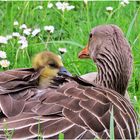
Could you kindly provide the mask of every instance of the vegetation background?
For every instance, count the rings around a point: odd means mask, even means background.
[[[26,1],[6,1],[0,2],[0,51],[6,52],[8,58],[4,58],[10,62],[9,67],[3,68],[1,63],[1,70],[11,69],[21,67],[31,67],[31,59],[33,55],[41,51],[45,50],[49,50],[61,55],[65,66],[72,74],[77,75],[81,75],[89,72],[96,71],[96,66],[94,65],[92,60],[79,60],[77,56],[78,52],[85,46],[88,40],[90,30],[94,27],[101,24],[115,24],[119,26],[123,31],[126,37],[130,43],[133,54],[134,61],[132,78],[129,85],[128,90],[131,100],[140,117],[140,1],[135,1],[127,2],[123,5],[122,1],[92,1],[88,2],[86,1],[66,1],[60,4],[65,4],[63,8],[59,6],[58,1],[42,1],[38,2],[36,1],[32,2]],[[44,29],[45,26],[49,26],[54,27],[54,30]],[[3,37],[8,38],[5,43],[2,41],[5,41]],[[67,9],[68,4],[65,3],[68,3],[71,8]],[[21,36],[26,37],[21,40]],[[23,24],[27,26],[23,28]],[[59,53],[63,51],[66,53]],[[36,35],[32,33],[34,31]],[[59,48],[63,48],[61,51]],[[4,59],[0,58],[2,60]]]

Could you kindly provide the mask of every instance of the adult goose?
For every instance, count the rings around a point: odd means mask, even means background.
[[[132,106],[128,100],[123,97],[125,91],[130,77],[132,60],[130,49],[128,44],[123,34],[118,27],[111,25],[102,25],[94,28],[91,33],[88,45],[90,55],[96,62],[99,69],[99,75],[95,83],[91,83],[82,79],[83,78],[69,76],[66,74],[60,74],[60,76],[55,77],[49,86],[50,87],[44,88],[46,87],[40,88],[36,87],[28,90],[31,96],[27,98],[26,94],[20,98],[23,92],[19,91],[13,94],[14,93],[4,93],[5,98],[0,98],[0,102],[5,102],[2,99],[8,98],[9,96],[13,98],[18,101],[25,102],[24,106],[20,112],[10,115],[5,113],[3,107],[1,110],[0,130],[1,138],[5,136],[3,132],[4,124],[6,124],[8,130],[14,128],[15,130],[12,138],[36,138],[40,134],[45,138],[58,138],[58,133],[63,132],[66,139],[90,139],[94,138],[109,139],[110,137],[110,118],[112,111],[114,118],[114,131],[115,139],[132,139],[136,138],[138,125],[137,120],[137,116]],[[123,85],[117,84],[117,88],[114,84],[110,86],[110,82],[105,83],[106,81],[111,80],[113,81],[113,78],[116,79],[115,83],[124,81]],[[17,110],[13,103],[13,111]],[[122,76],[122,71],[128,73],[123,75]],[[107,89],[108,86],[112,87],[112,89]],[[7,110],[8,113],[11,109],[10,107]],[[110,62],[110,63],[106,63],[105,59]],[[108,54],[106,58],[106,51]],[[111,64],[110,58],[112,60],[113,60]],[[116,71],[119,69],[120,71]],[[117,76],[119,79],[115,77]]]

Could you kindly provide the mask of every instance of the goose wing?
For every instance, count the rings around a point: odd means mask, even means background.
[[[34,95],[34,92],[31,92],[31,89],[36,88],[38,83],[38,78],[40,73],[39,71],[35,71],[33,68],[30,68],[26,69],[22,69],[10,70],[3,72],[0,73],[0,111],[1,115],[3,115],[7,117],[15,116],[19,114],[23,109],[26,105],[25,106],[27,100]]]
[[[8,129],[10,130],[14,128],[15,130],[12,138],[33,138],[41,135],[46,138],[58,138],[58,133],[64,133],[65,139],[82,139],[101,138],[106,139],[110,138],[110,118],[112,110],[113,108],[114,112],[114,127],[115,139],[123,138],[124,139],[135,139],[137,132],[137,117],[132,106],[125,98],[114,91],[99,87],[88,82],[78,77],[63,77],[63,83],[57,87],[56,85],[49,88],[40,90],[36,89],[29,91],[34,93],[34,95],[24,102],[24,106],[21,112],[14,116],[8,116],[1,117],[0,124],[0,129],[3,130],[4,128],[4,124],[6,124]],[[62,81],[58,78],[53,80],[55,83]],[[1,130],[1,137],[5,136],[4,135]],[[14,109],[16,107],[13,105]]]
[[[10,93],[14,92],[12,93],[19,91],[20,89],[20,91],[26,88],[33,87],[36,85],[37,85],[38,80],[37,80],[39,76],[40,72],[38,71],[36,71],[32,68],[24,69],[24,68],[22,69],[10,70],[2,72],[0,72],[0,94]]]

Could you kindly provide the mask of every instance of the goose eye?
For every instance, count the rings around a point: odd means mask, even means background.
[[[92,38],[92,33],[90,33],[89,38]]]

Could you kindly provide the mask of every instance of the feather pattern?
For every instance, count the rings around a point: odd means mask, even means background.
[[[15,129],[14,133],[13,138],[36,138],[38,134],[38,130],[40,125],[40,132],[44,138],[57,138],[59,133],[62,132],[65,134],[65,138],[73,138],[77,139],[92,138],[101,138],[106,139],[110,138],[109,131],[109,127],[110,117],[112,106],[114,109],[114,124],[115,138],[129,138],[131,139],[136,137],[137,132],[135,131],[137,128],[137,116],[133,110],[133,108],[129,102],[121,95],[116,92],[102,87],[95,84],[88,83],[88,82],[78,77],[59,76],[59,79],[64,78],[67,80],[62,84],[58,83],[59,86],[54,88],[40,89],[39,90],[37,86],[28,90],[29,94],[30,93],[34,92],[34,95],[27,98],[22,99],[26,92],[18,92],[13,94],[19,94],[23,93],[23,96],[20,95],[17,99],[14,95],[13,98],[10,93],[2,95],[8,98],[10,97],[14,103],[18,101],[23,101],[22,109],[18,109],[18,112],[16,112],[18,106],[12,105],[13,109],[13,115],[8,115],[4,112],[12,112],[9,107],[4,108],[1,99],[1,113],[3,114],[3,118],[1,115],[0,126],[0,130],[4,129],[5,122],[9,130]],[[21,131],[28,132],[24,135]],[[39,94],[43,92],[45,94]],[[3,137],[3,134],[0,135]]]
[[[121,65],[121,62],[125,60],[125,55],[121,54],[117,40],[117,39],[121,37],[116,34],[110,35],[115,37],[116,39],[110,43],[116,44],[112,54],[106,55],[110,52],[106,49],[108,41],[104,48],[106,50],[104,54],[99,53],[98,57],[96,56],[98,63],[99,73],[97,79],[93,83],[85,80],[79,77],[75,77],[64,75],[60,75],[54,78],[49,85],[45,88],[41,88],[38,86],[38,82],[40,74],[40,70],[28,69],[21,69],[8,71],[0,73],[0,138],[5,138],[4,131],[6,125],[8,130],[16,129],[12,138],[18,139],[21,138],[27,138],[25,139],[36,138],[40,134],[45,138],[50,139],[54,138],[58,138],[58,134],[62,132],[65,136],[65,138],[72,139],[90,139],[94,138],[109,139],[110,137],[110,121],[111,111],[113,107],[114,112],[113,117],[114,125],[114,129],[115,139],[135,139],[137,135],[138,124],[137,120],[137,116],[132,105],[123,95],[123,93],[127,86],[130,75],[125,78],[126,75],[121,75],[120,73],[115,72],[123,69],[117,65]],[[117,80],[123,82],[119,78],[122,76],[126,81],[123,86],[119,84],[115,87],[114,81]],[[121,57],[120,60],[116,59],[116,56]],[[117,29],[113,27],[115,34]],[[96,51],[101,49],[100,47],[94,52],[98,53]],[[106,35],[109,36],[108,29]],[[131,74],[131,69],[127,73]],[[122,93],[115,92],[120,90]],[[113,62],[109,60],[112,58]],[[126,64],[124,67],[128,67]],[[106,71],[109,69],[111,71]],[[97,46],[99,47],[99,43]],[[106,61],[110,63],[104,62]],[[118,90],[115,88],[119,88]]]

